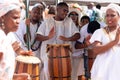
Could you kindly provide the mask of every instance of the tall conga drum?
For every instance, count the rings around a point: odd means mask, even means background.
[[[70,51],[71,53],[70,45],[66,44],[49,44],[47,45],[48,59],[49,60],[48,63],[49,70],[50,76],[50,80],[71,80],[71,66]]]
[[[15,73],[19,74],[20,73],[28,73],[30,76],[32,80],[40,80],[40,66],[41,62],[37,57],[33,56],[25,56],[19,55],[21,56],[17,56],[16,59],[16,66]]]

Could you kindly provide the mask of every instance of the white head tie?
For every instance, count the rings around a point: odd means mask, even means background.
[[[0,3],[0,17],[4,15],[10,11],[14,9],[16,9],[20,8],[20,5],[19,0],[1,0]]]
[[[120,6],[119,6],[116,4],[115,4],[112,3],[108,5],[106,9],[106,12],[109,8],[110,9],[117,11],[120,17]]]

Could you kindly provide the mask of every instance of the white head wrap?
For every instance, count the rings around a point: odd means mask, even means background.
[[[75,4],[71,4],[69,8],[69,13],[67,14],[70,14],[72,12],[76,12],[78,15],[79,21],[80,19],[82,10],[81,10],[80,6],[76,3]]]
[[[77,3],[73,4],[70,4],[69,9],[69,13],[74,12],[76,12],[80,17],[81,15],[81,11],[82,11],[80,7]]]
[[[33,9],[35,7],[42,6],[43,6],[43,5],[39,3],[35,3],[37,4],[33,5]]]
[[[0,17],[4,15],[10,11],[14,9],[16,9],[20,8],[20,5],[19,0],[0,0]]]
[[[43,6],[42,4],[38,3],[35,4],[31,7],[29,9],[30,11],[34,8],[36,7]]]
[[[110,9],[117,11],[120,17],[120,6],[119,6],[116,4],[112,3],[108,5],[106,9],[106,12],[109,8]]]

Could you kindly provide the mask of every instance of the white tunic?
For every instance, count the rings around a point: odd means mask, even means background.
[[[119,80],[120,78],[120,62],[119,64],[120,58],[120,46],[116,45],[107,51],[101,54],[97,55],[97,56],[94,62],[91,72],[91,80]],[[115,34],[114,34],[111,32],[108,36],[106,33],[103,29],[98,29],[100,30],[96,30],[94,34],[92,36],[90,40],[91,44],[92,43],[95,41],[99,41],[103,44],[101,45],[104,45],[115,39]]]

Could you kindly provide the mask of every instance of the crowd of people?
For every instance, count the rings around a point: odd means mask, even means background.
[[[119,70],[119,59],[120,35],[120,27],[119,29],[120,23],[120,7],[116,4],[110,3],[106,8],[105,16],[103,16],[103,14],[101,10],[100,10],[102,6],[99,3],[95,6],[94,2],[87,5],[87,10],[83,12],[82,8],[77,4],[68,4],[65,2],[61,2],[59,3],[55,6],[49,5],[48,8],[46,4],[42,2],[41,2],[34,4],[29,12],[30,13],[25,13],[25,9],[25,5],[22,0],[3,0],[5,1],[0,1],[0,36],[1,34],[0,41],[0,80],[18,80],[17,77],[22,79],[19,80],[27,80],[30,76],[29,74],[25,73],[18,74],[14,73],[15,71],[15,60],[16,56],[23,55],[33,56],[38,57],[41,61],[41,66],[39,66],[40,70],[40,80],[50,80],[50,75],[48,65],[49,67],[48,54],[50,54],[46,52],[48,43],[49,44],[67,44],[71,46],[72,52],[70,52],[71,66],[71,78],[68,80],[89,80],[87,79],[94,80],[119,80],[120,71]],[[89,65],[89,59],[91,59],[90,56],[94,57],[94,58],[92,62],[92,66]],[[25,14],[29,14],[29,18],[25,17]],[[27,45],[27,42],[29,42],[29,45]],[[27,39],[28,37],[29,35],[29,39]]]

